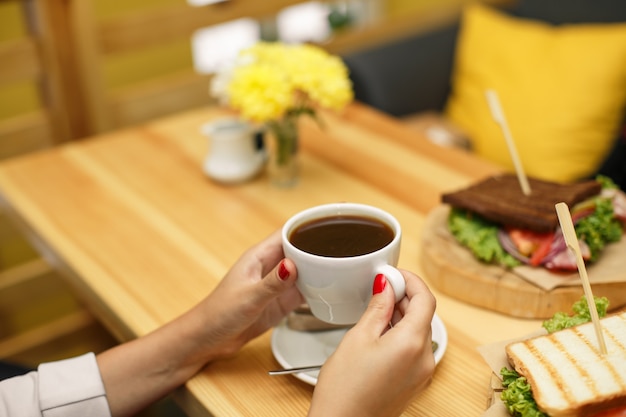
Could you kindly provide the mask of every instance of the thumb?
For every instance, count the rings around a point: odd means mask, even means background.
[[[374,280],[372,290],[373,294],[366,310],[359,321],[360,324],[373,329],[380,334],[387,328],[391,320],[394,309],[395,301],[395,295],[391,286],[384,274],[378,274]]]

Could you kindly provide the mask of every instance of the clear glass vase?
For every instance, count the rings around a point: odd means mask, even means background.
[[[291,187],[297,184],[299,176],[298,142],[299,136],[297,115],[287,115],[281,119],[267,122],[267,131],[270,141],[269,145],[268,173],[271,183],[280,187]]]

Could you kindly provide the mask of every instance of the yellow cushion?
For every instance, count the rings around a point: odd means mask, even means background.
[[[482,5],[475,4],[464,11],[452,82],[452,92],[445,110],[446,115],[468,133],[476,153],[513,171],[514,167],[500,127],[494,122],[485,97],[485,90],[494,89],[497,93],[523,166],[528,176],[561,182],[571,182],[593,174],[607,155],[615,138],[626,107],[626,24],[595,24],[552,26],[537,21],[515,18]]]

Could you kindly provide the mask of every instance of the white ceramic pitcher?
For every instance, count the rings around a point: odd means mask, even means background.
[[[260,172],[263,167],[266,157],[262,142],[258,138],[259,130],[249,123],[236,118],[223,118],[202,126],[202,133],[209,138],[209,152],[204,162],[203,168],[206,175],[219,182],[228,183],[237,183],[251,179]]]

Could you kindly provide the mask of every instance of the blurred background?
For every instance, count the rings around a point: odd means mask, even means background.
[[[0,5],[0,160],[36,151],[181,111],[212,104],[208,89],[211,75],[242,48],[261,40],[317,43],[333,53],[343,55],[434,29],[457,19],[462,6],[470,0],[363,0],[308,2],[280,0],[217,0],[1,0]],[[59,275],[7,217],[10,213],[0,214],[0,359],[32,367],[39,363],[93,351],[98,352],[116,343],[116,338],[92,316],[88,306],[81,305]],[[145,415],[176,415],[181,412],[167,400],[147,411]]]

